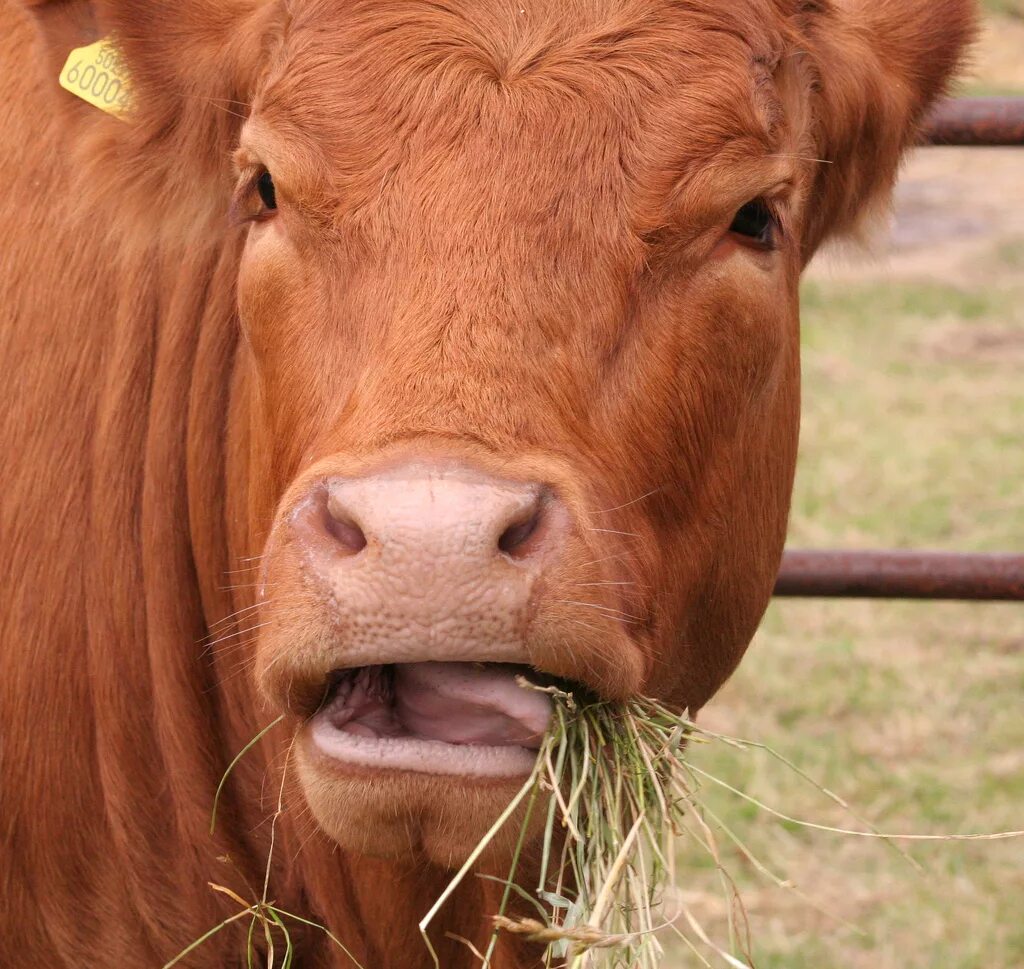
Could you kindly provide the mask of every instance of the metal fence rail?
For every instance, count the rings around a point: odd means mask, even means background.
[[[958,98],[942,102],[932,113],[925,124],[925,138],[931,145],[980,147],[1024,145],[1024,98],[1017,97]]]
[[[1024,554],[968,554],[939,552],[887,551],[790,550],[785,553],[774,593],[779,596],[941,599],[981,601],[1024,601]],[[924,127],[925,143],[941,146],[1024,146],[1024,97],[953,99],[941,103],[928,118]]]
[[[1024,555],[1004,554],[971,554],[936,552],[814,550],[786,552],[774,593],[779,596],[941,599],[985,601],[1024,601]]]

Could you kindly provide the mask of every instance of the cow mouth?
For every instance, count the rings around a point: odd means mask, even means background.
[[[519,776],[532,770],[552,713],[551,697],[524,681],[541,682],[537,674],[528,667],[502,663],[420,662],[361,667],[331,672],[325,699],[309,723],[311,745],[324,759],[338,767],[365,771],[377,769],[496,778]]]

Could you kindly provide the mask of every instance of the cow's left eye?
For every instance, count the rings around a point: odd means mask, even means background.
[[[277,209],[275,184],[269,171],[265,170],[260,175],[256,182],[257,191],[263,204],[267,210],[272,211]]]
[[[775,244],[778,225],[774,215],[766,202],[762,199],[755,199],[742,206],[735,215],[729,231],[765,248],[771,248]]]

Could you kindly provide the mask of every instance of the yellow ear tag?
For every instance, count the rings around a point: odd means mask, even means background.
[[[59,77],[59,82],[62,87],[96,107],[122,119],[131,107],[131,86],[122,57],[112,39],[108,37],[71,51]]]

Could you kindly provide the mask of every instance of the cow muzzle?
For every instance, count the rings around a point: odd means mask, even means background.
[[[547,457],[521,458],[513,475],[510,462],[389,453],[368,460],[336,455],[309,468],[283,496],[265,549],[254,669],[259,690],[275,709],[289,714],[296,727],[295,758],[305,802],[321,828],[344,849],[386,855],[407,855],[411,849],[442,865],[462,860],[531,771],[551,716],[550,696],[536,687],[556,683],[611,698],[638,692],[650,666],[641,623],[624,617],[623,591],[636,588],[625,577],[631,539],[592,522],[581,475]]]
[[[518,776],[530,770],[551,714],[548,696],[528,685],[544,683],[528,634],[548,577],[562,566],[572,525],[569,509],[548,485],[494,477],[461,463],[422,461],[401,464],[367,476],[329,476],[317,479],[286,516],[270,553],[267,599],[273,601],[276,584],[290,584],[283,607],[271,609],[273,623],[298,633],[296,641],[260,651],[256,665],[263,689],[280,706],[306,718],[308,752],[326,765],[348,773],[385,770],[490,778]],[[294,610],[305,614],[304,621],[289,620]],[[310,616],[319,617],[320,627],[311,630]]]

